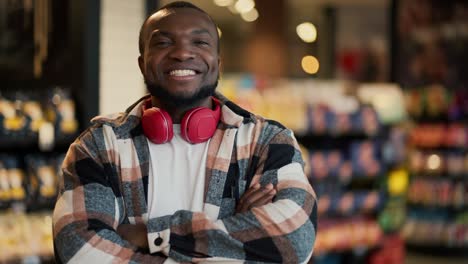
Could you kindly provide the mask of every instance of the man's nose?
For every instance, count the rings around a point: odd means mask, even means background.
[[[178,43],[180,44],[176,44],[170,54],[171,58],[175,59],[176,60],[183,61],[192,59],[195,57],[194,53],[192,49],[189,44],[183,43]]]

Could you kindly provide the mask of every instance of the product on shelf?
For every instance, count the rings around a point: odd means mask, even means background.
[[[21,110],[21,105],[20,101],[15,102],[8,100],[5,98],[0,97],[0,120],[1,122],[0,127],[0,131],[4,136],[15,137],[20,136],[22,132],[26,129],[27,121],[24,115]]]
[[[311,150],[308,155],[310,164],[308,172],[306,171],[311,179],[316,180],[322,180],[328,178],[336,179],[343,184],[349,183],[352,178],[362,178],[366,177],[370,178],[375,177],[381,173],[383,169],[382,162],[377,154],[378,146],[371,141],[359,141],[357,142],[350,142],[350,149],[346,148],[341,150],[333,149],[326,151],[315,151]],[[345,156],[351,156],[350,160],[345,159]]]
[[[326,215],[343,215],[347,216],[359,214],[370,213],[374,213],[379,212],[385,200],[384,195],[376,191],[357,191],[353,192],[349,191],[351,192],[332,194],[333,195],[324,194],[319,197],[318,208],[318,214],[323,216]]]
[[[417,120],[446,120],[451,122],[466,119],[468,116],[468,108],[466,105],[468,101],[468,94],[465,89],[448,89],[440,85],[432,85],[417,89],[408,89],[405,93],[406,108],[411,117]]]
[[[10,198],[8,202],[24,202],[27,194],[26,190],[27,186],[26,176],[24,171],[21,167],[16,157],[12,156],[5,155],[0,158],[6,171],[6,174],[8,178],[8,186],[6,182],[3,186],[8,187],[10,194],[6,196]]]
[[[56,199],[58,188],[58,178],[61,173],[60,167],[63,160],[64,154],[47,155],[36,153],[38,154],[28,154],[23,158],[19,156],[5,155],[0,155],[0,209],[7,209],[14,205],[22,205],[26,210],[52,209]]]
[[[367,247],[369,248],[377,246],[381,240],[383,235],[382,231],[377,222],[376,221],[359,217],[354,217],[354,218],[338,220],[333,220],[325,219],[319,222],[318,228],[321,232],[318,232],[314,248],[314,255],[320,255],[329,252],[338,252],[352,249],[357,247],[362,248]]]
[[[406,92],[410,103],[408,110],[413,118],[414,125],[410,133],[409,142],[412,149],[409,154],[409,160],[408,167],[412,177],[407,197],[408,205],[408,217],[402,229],[402,234],[407,243],[416,247],[437,248],[446,251],[452,249],[468,249],[468,226],[466,222],[460,221],[468,208],[468,168],[467,164],[468,156],[468,129],[466,122],[468,115],[468,109],[460,102],[465,102],[466,91],[458,90],[452,90],[439,85],[431,85],[418,89],[412,89]]]
[[[0,213],[0,243],[0,263],[28,263],[23,261],[24,259],[32,256],[36,256],[40,259],[50,259],[53,255],[52,226],[50,213],[31,214],[15,213]]]
[[[402,164],[406,161],[407,157],[407,149],[406,151],[407,143],[407,133],[403,127],[392,127],[390,130],[389,137],[382,147],[382,158],[384,162],[391,165],[395,165]]]
[[[317,135],[339,135],[358,134],[362,134],[370,136],[374,136],[379,133],[381,126],[377,113],[369,106],[365,106],[352,113],[347,113],[337,112],[324,105],[309,105],[307,110],[308,126],[308,131]]]
[[[44,103],[43,97],[37,92],[28,93],[18,92],[4,96],[0,96],[0,149],[13,149],[18,146],[25,148],[34,147],[39,143],[39,148],[43,151],[48,151],[52,150],[56,141],[61,142],[65,139],[72,140],[65,137],[73,137],[78,131],[78,123],[76,119],[75,104],[66,88],[55,88],[51,93],[48,103]]]
[[[331,253],[351,252],[356,249],[377,247],[383,232],[378,216],[387,203],[387,192],[382,183],[387,171],[387,163],[396,164],[405,160],[406,134],[402,133],[402,129],[387,134],[388,127],[402,120],[406,115],[402,102],[403,94],[397,85],[351,85],[338,81],[292,80],[275,82],[270,89],[254,89],[255,82],[242,83],[242,78],[224,76],[220,86],[221,93],[225,89],[230,98],[255,112],[282,123],[294,131],[301,146],[306,165],[305,172],[318,196],[319,230],[315,246],[314,255],[321,256]],[[387,152],[383,154],[385,142]]]
[[[72,135],[76,133],[78,129],[78,123],[76,119],[75,104],[71,97],[70,92],[66,89],[58,87],[53,90],[49,96],[48,103],[46,107],[46,111],[48,116],[48,120],[55,124],[55,134],[59,137],[65,135]]]
[[[7,208],[11,199],[10,185],[9,181],[9,177],[7,169],[6,169],[1,160],[0,161],[0,209],[5,208]]]
[[[446,147],[458,147],[462,148],[467,145],[468,135],[468,127],[460,124],[452,124],[448,125],[440,124],[420,124],[412,129],[410,136],[410,144],[415,147],[429,148]]]
[[[28,130],[32,132],[33,133],[38,133],[40,128],[44,124],[45,120],[45,119],[42,108],[39,102],[38,101],[28,100],[23,103],[23,111],[25,115],[29,122],[29,125]]]
[[[444,246],[450,248],[466,248],[468,245],[468,226],[466,223],[462,224],[435,219],[433,220],[425,218],[409,218],[402,229],[403,238],[411,244],[426,246],[432,246],[437,247]]]
[[[53,161],[48,160],[44,157],[39,155],[29,155],[25,157],[26,167],[27,165],[30,180],[29,191],[28,191],[30,207],[45,207],[52,208],[56,198],[58,189],[58,181],[56,167]]]
[[[353,165],[353,169],[357,175],[364,175],[368,177],[373,177],[379,174],[383,168],[382,168],[380,163],[378,157],[377,153],[379,148],[374,142],[368,141],[358,142],[352,143],[351,148],[351,158]]]
[[[405,247],[404,242],[399,235],[392,235],[388,236],[384,236],[383,241],[379,249],[372,253],[368,260],[368,264],[373,264],[396,263],[404,263],[405,255]]]
[[[413,180],[408,193],[408,201],[415,204],[419,204],[427,206],[438,206],[445,207],[449,206],[457,208],[463,208],[468,205],[468,184],[461,182],[453,182],[448,179],[430,179],[418,178]]]

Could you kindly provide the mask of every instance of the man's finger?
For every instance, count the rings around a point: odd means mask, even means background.
[[[257,190],[244,197],[245,202],[252,203],[266,195],[268,195],[271,190],[273,190],[273,185],[271,184],[269,184],[264,187]]]
[[[271,190],[263,195],[255,198],[258,198],[249,202],[249,209],[255,207],[261,206],[272,202],[273,198],[276,194],[276,190],[274,189]]]
[[[251,187],[242,195],[241,200],[246,199],[244,198],[248,197],[257,191],[261,188],[261,185],[258,183],[257,183]]]
[[[257,198],[259,199],[253,200],[247,200],[242,203],[240,203],[237,209],[237,212],[240,213],[245,212],[251,209],[251,208],[261,206],[271,202],[273,198],[276,194],[276,190],[270,190],[270,192],[264,193],[261,194],[263,195]]]
[[[272,197],[276,194],[276,190],[273,189],[273,185],[272,184],[268,184],[268,185],[262,188],[258,189],[253,187],[248,190],[241,198],[237,207],[237,212],[244,212],[255,206],[260,206],[266,204],[271,201]]]

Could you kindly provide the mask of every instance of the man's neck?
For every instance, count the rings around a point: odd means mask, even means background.
[[[182,105],[175,106],[171,104],[164,103],[157,99],[156,97],[152,96],[152,105],[159,108],[164,109],[170,116],[174,124],[178,124],[181,123],[182,119],[183,118],[185,113],[190,110],[197,107],[204,107],[212,109],[213,107],[213,101],[211,97],[208,97],[190,105],[186,105],[180,106]]]

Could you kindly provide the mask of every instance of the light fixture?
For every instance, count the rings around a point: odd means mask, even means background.
[[[309,74],[314,74],[318,72],[319,68],[319,62],[317,58],[313,56],[309,55],[303,57],[301,64],[304,71]]]
[[[255,6],[255,2],[252,0],[238,0],[235,4],[235,6],[234,6],[237,11],[242,14],[242,13],[246,13],[252,10]]]
[[[427,161],[427,167],[432,170],[434,170],[438,169],[441,165],[441,160],[439,156],[435,154],[431,154],[433,155],[430,155]]]
[[[219,6],[224,7],[231,5],[234,1],[235,0],[214,0],[214,3]]]
[[[303,41],[307,43],[311,43],[315,41],[317,37],[317,32],[316,28],[312,23],[308,22],[305,22],[300,24],[296,27],[296,31],[298,35]]]
[[[241,18],[247,22],[252,22],[256,20],[259,16],[259,15],[258,11],[254,8],[250,10],[251,11],[245,13],[241,13]]]

